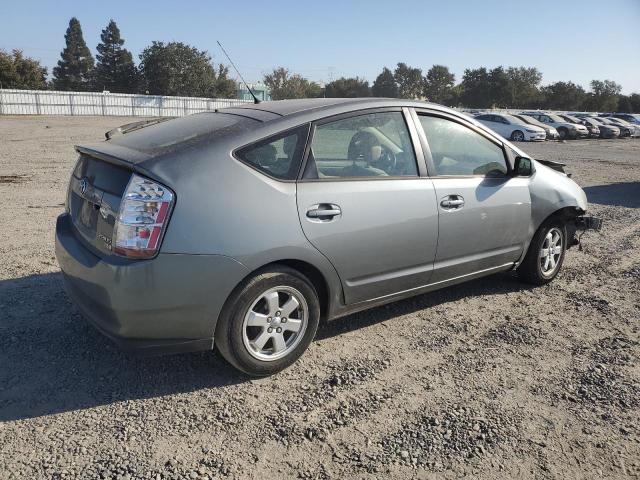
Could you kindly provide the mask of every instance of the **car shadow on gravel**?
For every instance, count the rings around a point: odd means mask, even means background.
[[[60,273],[51,273],[0,281],[0,421],[10,421],[96,407],[129,400],[146,399],[219,387],[245,382],[250,379],[228,366],[218,354],[210,352],[152,357],[142,357],[122,352],[83,319],[64,294]],[[528,288],[509,274],[499,274],[487,279],[478,280],[411,298],[332,321],[320,328],[317,339],[327,338],[427,308],[455,301],[468,296],[500,294]]]
[[[322,324],[315,339],[323,339],[331,337],[347,332],[370,326],[396,317],[413,313],[417,311],[430,308],[460,300],[466,297],[510,293],[534,288],[533,286],[520,282],[512,272],[505,272],[463,283],[395,302],[379,307],[336,319]]]
[[[50,273],[9,280],[0,281],[0,422],[53,414],[95,407],[135,399],[142,399],[225,386],[249,380],[228,366],[217,354],[211,352],[155,357],[142,357],[122,352],[86,322],[77,312],[64,293],[60,273]]]
[[[631,208],[640,208],[640,182],[628,182],[624,183],[618,183],[585,187],[584,188],[589,203],[613,206],[619,206]]]

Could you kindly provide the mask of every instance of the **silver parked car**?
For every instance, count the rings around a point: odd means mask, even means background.
[[[583,191],[554,164],[536,161],[475,120],[444,107],[420,102],[384,99],[316,99],[259,103],[165,121],[140,122],[109,132],[107,142],[77,147],[80,157],[71,176],[65,212],[56,221],[56,252],[68,294],[91,322],[122,346],[155,353],[218,349],[231,364],[250,375],[270,375],[292,364],[312,342],[319,322],[498,272],[516,270],[523,280],[540,286],[552,280],[561,268],[566,249],[577,243],[576,229],[599,228],[599,220],[584,215],[588,205]]]
[[[589,132],[584,125],[575,124],[567,121],[558,115],[552,113],[536,111],[531,111],[527,112],[522,112],[522,114],[530,116],[541,122],[554,127],[558,132],[560,140],[571,139],[576,139],[589,137]]]

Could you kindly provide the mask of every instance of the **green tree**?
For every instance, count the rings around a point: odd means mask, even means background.
[[[536,105],[540,98],[540,93],[539,86],[542,80],[542,73],[535,67],[528,68],[524,67],[510,67],[506,70],[506,74],[509,80],[509,89],[507,99],[507,106],[511,108],[530,108]]]
[[[453,89],[455,82],[455,75],[449,71],[448,67],[441,65],[433,65],[424,78],[424,94],[429,101],[437,103],[449,103],[450,105],[453,98]]]
[[[53,85],[55,89],[68,91],[81,90],[85,90],[89,87],[90,79],[90,75],[94,65],[94,60],[89,49],[84,40],[80,23],[77,18],[73,17],[70,21],[65,36],[65,47],[61,53],[61,57],[53,71]]]
[[[321,89],[317,83],[310,81],[297,74],[290,74],[289,70],[283,67],[277,67],[271,73],[264,75],[264,83],[270,90],[272,100],[304,98],[314,98],[319,96]]]
[[[634,94],[629,95],[629,99],[631,107],[631,112],[636,113],[640,113],[640,94],[636,93],[632,93]]]
[[[134,64],[131,53],[126,49],[122,47],[125,40],[121,38],[120,31],[114,20],[112,18],[106,28],[102,30],[101,37],[101,42],[97,47],[98,54],[96,56],[97,62],[92,77],[92,82],[96,90],[106,90],[119,93],[133,93],[137,91],[138,81],[138,73]]]
[[[228,69],[220,64],[217,71],[211,61],[210,55],[206,52],[180,42],[172,42],[166,43],[154,41],[151,45],[145,48],[140,56],[139,70],[143,80],[144,89],[150,94],[155,95],[212,97],[225,98],[235,96],[235,85],[228,77]]]
[[[586,96],[586,92],[582,87],[571,82],[567,82],[559,81],[541,88],[541,93],[543,98],[541,107],[551,109],[574,111],[581,110],[583,106]]]
[[[618,100],[618,104],[616,110],[616,111],[626,113],[632,113],[632,106],[631,101],[629,96],[625,95],[619,95]]]
[[[474,69],[465,69],[460,87],[461,91],[460,100],[463,106],[474,108],[487,108],[491,106],[491,99],[490,95],[491,85],[489,78],[489,73],[485,67]]]
[[[384,67],[381,73],[377,77],[372,86],[372,95],[376,97],[381,97],[394,98],[398,97],[399,91],[392,71],[386,67]]]
[[[0,50],[0,86],[4,88],[43,90],[47,88],[47,69],[41,66],[39,61],[28,57],[24,57],[22,51],[16,49],[10,54],[3,50]]]
[[[590,82],[591,91],[587,99],[586,106],[589,110],[594,111],[607,112],[615,110],[618,104],[618,97],[621,92],[622,87],[614,81],[608,80],[600,81],[598,80],[594,80]]]
[[[510,94],[510,79],[502,65],[489,71],[489,102],[491,107],[509,107],[509,102],[511,101]]]
[[[358,77],[347,78],[343,77],[327,84],[325,88],[325,96],[331,98],[343,98],[366,97],[371,96],[371,91],[368,82]]]
[[[421,98],[423,91],[423,84],[422,69],[411,67],[402,62],[397,64],[397,66],[394,72],[394,77],[398,87],[398,98],[415,99]]]
[[[218,98],[235,98],[237,94],[237,86],[235,81],[229,77],[229,67],[218,63],[217,72],[214,72],[215,77],[214,82],[213,97]]]

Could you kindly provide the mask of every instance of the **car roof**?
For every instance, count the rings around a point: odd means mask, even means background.
[[[253,112],[265,112],[282,117],[303,113],[319,113],[322,111],[347,111],[370,108],[393,106],[404,106],[425,107],[448,110],[446,107],[436,104],[414,100],[377,97],[360,97],[358,98],[327,98],[297,99],[270,101],[261,102],[256,104],[246,104],[230,107],[235,111],[244,111],[248,116]],[[221,112],[225,112],[229,109],[222,109]]]

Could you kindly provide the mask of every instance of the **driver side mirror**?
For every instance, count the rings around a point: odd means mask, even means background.
[[[513,172],[514,176],[524,177],[528,177],[532,175],[533,171],[533,164],[531,159],[526,157],[521,156],[517,156],[515,159]]]

